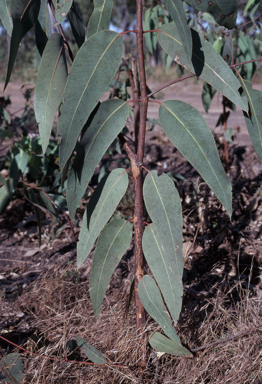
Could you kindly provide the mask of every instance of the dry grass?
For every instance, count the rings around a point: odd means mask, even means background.
[[[28,314],[26,327],[37,330],[37,334],[42,336],[42,345],[37,345],[31,340],[27,341],[26,348],[44,356],[65,358],[68,354],[67,342],[80,336],[103,353],[110,363],[126,366],[126,368],[107,366],[103,367],[78,364],[67,364],[45,358],[29,355],[24,359],[26,376],[23,383],[34,384],[86,383],[90,384],[101,383],[170,383],[189,384],[216,383],[257,384],[262,383],[262,342],[260,329],[243,337],[215,347],[210,347],[196,353],[192,359],[164,355],[158,361],[147,344],[147,369],[141,374],[138,367],[139,360],[140,338],[136,336],[134,307],[133,302],[127,318],[123,316],[126,303],[126,291],[123,284],[118,289],[110,288],[107,293],[111,306],[105,300],[99,319],[95,321],[88,292],[88,267],[84,279],[77,280],[79,276],[72,271],[73,266],[63,268],[59,267],[55,270],[46,272],[13,303],[13,309],[19,309]],[[215,297],[201,303],[186,299],[177,328],[179,335],[184,343],[192,348],[210,343],[226,337],[232,336],[261,324],[261,301],[257,298],[248,298],[240,288],[240,284],[236,286],[243,300],[225,307],[224,303],[226,294],[221,293]],[[150,318],[145,333],[145,339],[158,327]],[[81,359],[86,358],[81,353]]]

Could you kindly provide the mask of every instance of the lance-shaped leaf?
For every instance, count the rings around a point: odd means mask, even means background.
[[[13,21],[13,28],[11,38],[9,57],[7,73],[5,83],[4,89],[5,89],[9,81],[16,57],[20,42],[27,32],[32,28],[36,21],[39,13],[40,7],[40,0],[11,0],[9,5],[10,13],[12,17]]]
[[[213,98],[216,92],[216,91],[211,85],[206,82],[203,84],[202,95],[202,100],[203,106],[206,112],[208,112],[209,109]]]
[[[9,7],[10,0],[0,0],[0,18],[4,27],[9,35],[10,36],[11,36],[13,27],[13,22],[10,14]]]
[[[138,291],[139,297],[145,309],[148,313],[162,328],[168,337],[175,341],[179,343],[180,342],[175,330],[172,326],[171,318],[170,317],[162,299],[160,292],[153,278],[152,279],[149,275],[145,275],[140,281],[138,287]]]
[[[104,30],[108,30],[109,28],[110,21],[113,5],[113,0],[94,0],[94,10],[90,18],[87,28],[87,38],[88,38],[97,33]]]
[[[79,134],[91,113],[108,87],[120,64],[122,58],[123,46],[122,40],[117,38],[118,34],[111,31],[103,31],[93,36],[82,45],[73,63],[70,74],[67,81],[64,96],[64,102],[61,108],[61,115],[58,121],[58,130],[60,135],[62,135],[62,141],[60,149],[60,166],[62,170],[75,147]]]
[[[262,107],[261,109],[262,103],[262,91],[252,89],[252,83],[241,78],[240,79],[243,85],[243,94],[247,96],[248,100],[249,108],[248,114],[244,112],[245,120],[249,134],[251,140],[255,150],[261,162],[262,162]]]
[[[94,347],[90,345],[83,339],[79,336],[77,336],[76,339],[76,341],[78,345],[84,352],[93,363],[103,365],[107,363],[106,359],[102,353]]]
[[[184,260],[177,260],[174,254],[167,253],[165,245],[162,240],[157,231],[157,228],[155,224],[150,224],[145,230],[143,235],[142,242],[143,251],[147,262],[157,282],[173,320],[176,322],[179,316],[181,310],[183,289],[182,284],[181,266],[177,266],[178,263],[182,264]],[[167,225],[162,222],[164,228],[168,231]]]
[[[183,46],[188,59],[189,60],[191,60],[192,52],[192,44],[191,31],[189,26],[187,23],[187,18],[183,4],[181,0],[165,0],[165,3],[167,7],[169,13],[175,23],[180,36],[180,40],[183,41]]]
[[[64,19],[69,12],[73,2],[73,0],[54,0],[55,12],[55,17],[57,24],[61,24]]]
[[[70,23],[73,34],[77,44],[79,48],[81,47],[85,40],[85,28],[80,16],[79,13],[78,14],[74,1],[72,7],[68,15],[68,19]]]
[[[95,252],[93,258],[92,269],[91,269],[89,289],[93,307],[96,319],[98,318],[108,284],[113,273],[130,244],[132,236],[132,224],[122,219],[118,220],[114,220],[105,226],[100,235],[97,242]]]
[[[205,120],[197,110],[188,104],[178,100],[170,100],[165,102],[160,106],[159,113],[159,117],[162,128],[168,137],[174,145],[192,165],[199,173],[212,190],[231,216],[232,212],[232,203],[231,184],[222,166],[213,136]]]
[[[158,352],[162,352],[175,355],[176,356],[188,356],[188,357],[192,356],[191,352],[181,345],[180,342],[174,341],[167,338],[163,335],[158,332],[157,332],[153,334],[154,335],[150,338],[149,342],[153,349],[157,351]]]
[[[36,44],[38,52],[38,57],[37,55],[38,62],[38,66],[40,61],[40,60],[48,40],[52,33],[51,26],[51,22],[49,13],[48,4],[46,1],[42,1],[41,4],[39,13],[35,28]]]
[[[18,182],[18,178],[16,179],[11,179],[5,180],[5,181],[4,185],[0,188],[0,214],[4,210],[7,204],[11,198],[14,191]]]
[[[231,29],[235,27],[237,15],[237,0],[201,0],[197,1],[193,0],[186,0],[186,2],[194,7],[198,10],[203,12],[207,12],[213,15],[214,18],[219,25],[224,26],[229,29]]]
[[[57,110],[60,104],[67,78],[67,67],[64,47],[63,38],[59,33],[53,33],[47,43],[39,66],[34,97],[35,110],[36,120],[39,126],[39,131],[42,145],[43,153],[46,151],[48,144],[54,120]]]
[[[88,205],[84,215],[79,237],[79,240],[77,248],[77,265],[80,266],[84,262],[92,248],[99,234],[110,218],[113,214],[116,208],[123,196],[128,186],[128,177],[126,173],[123,169],[118,168],[112,171],[106,181],[99,199],[95,207],[91,207]],[[92,213],[91,218],[86,212],[91,209]]]
[[[203,39],[195,30],[191,29],[193,45],[192,61],[189,61],[183,47],[183,43],[174,23],[171,23],[157,28],[162,32],[158,32],[159,41],[163,49],[178,63],[207,82],[224,95],[243,110],[247,111],[247,102],[246,98],[240,96],[238,89],[240,88],[240,84],[236,77],[232,75],[232,71],[231,70],[223,59],[206,40]]]
[[[70,216],[74,218],[75,211],[97,166],[108,148],[122,129],[128,116],[128,105],[121,101],[122,100],[112,99],[101,103],[90,125],[87,129],[82,138],[79,145],[76,157],[69,175],[67,186],[67,198]]]
[[[1,379],[4,379],[4,381],[13,384],[18,384],[22,381],[25,376],[26,375],[22,373],[23,371],[23,360],[20,354],[18,353],[10,353],[2,358],[0,361],[0,371],[2,372]]]

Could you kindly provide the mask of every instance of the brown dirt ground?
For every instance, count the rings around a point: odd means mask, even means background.
[[[118,364],[123,367],[109,365],[102,367],[79,364],[67,364],[28,354],[24,355],[24,383],[176,383],[185,384],[216,383],[257,384],[262,383],[262,342],[261,338],[262,320],[261,302],[262,298],[262,261],[261,257],[262,243],[262,166],[250,142],[241,113],[231,114],[228,125],[238,129],[236,142],[229,145],[230,168],[228,174],[233,186],[233,213],[231,221],[224,210],[191,166],[163,135],[159,127],[149,133],[145,156],[145,165],[160,172],[175,172],[185,179],[177,179],[177,187],[181,197],[184,221],[183,232],[185,270],[183,308],[176,328],[184,346],[193,349],[246,332],[241,337],[194,352],[191,359],[164,356],[157,358],[147,342],[149,335],[159,328],[149,317],[142,341],[136,336],[134,300],[132,300],[128,315],[124,316],[133,273],[133,255],[131,247],[113,275],[99,319],[95,321],[88,291],[89,276],[92,253],[80,269],[76,269],[76,245],[70,228],[62,215],[57,225],[52,225],[50,217],[43,215],[42,246],[38,247],[38,233],[35,216],[29,203],[24,200],[20,191],[0,218],[0,336],[42,356],[56,357],[87,361],[72,341],[79,335],[102,352],[111,364]],[[182,88],[178,85],[160,92],[161,100],[176,98],[188,102],[203,112],[201,97],[201,84],[189,81]],[[19,90],[21,84],[9,84],[6,93],[11,93],[11,111],[15,112],[25,105]],[[215,96],[210,112],[204,116],[212,130],[215,125],[222,106]],[[143,372],[138,371],[140,343],[146,345],[146,367]],[[0,356],[19,350],[0,338]],[[128,197],[120,203],[121,212],[127,214],[133,209]],[[222,161],[224,157],[220,136],[221,132],[219,127],[216,131],[216,138]],[[157,118],[157,108],[154,103],[149,110],[149,118]],[[111,166],[120,157],[115,155]],[[79,228],[75,226],[75,234],[79,233]],[[62,225],[63,231],[57,232]],[[101,164],[108,160],[108,155]]]

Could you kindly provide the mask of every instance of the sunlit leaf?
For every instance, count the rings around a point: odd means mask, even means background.
[[[60,166],[62,171],[75,146],[80,132],[92,111],[98,103],[100,98],[107,89],[120,64],[122,58],[123,46],[122,40],[118,38],[118,34],[111,31],[104,31],[94,35],[85,42],[81,47],[73,63],[70,74],[67,81],[64,96],[64,102],[61,108],[61,115],[58,121],[58,130],[60,135],[62,135],[62,141],[60,149]]]
[[[85,40],[85,28],[80,16],[79,13],[78,14],[74,1],[71,9],[67,16],[70,23],[73,34],[77,44],[79,48],[81,47]]]
[[[213,136],[203,116],[194,108],[190,105],[178,100],[170,100],[165,102],[160,106],[159,113],[159,117],[162,128],[174,145],[192,165],[196,169],[216,195],[228,212],[230,217],[232,213],[232,201],[231,184],[222,166]]]
[[[113,0],[94,0],[94,10],[90,18],[87,28],[87,38],[88,38],[97,33],[104,30],[108,30],[109,28],[110,21],[113,5]]]
[[[63,37],[58,33],[52,34],[45,47],[42,58],[39,65],[35,91],[34,98],[36,120],[39,126],[39,131],[41,139],[43,154],[46,151],[49,141],[55,116],[60,104],[67,78],[67,67],[64,46]]]
[[[105,357],[104,356],[101,352],[91,345],[90,345],[83,339],[79,336],[77,336],[76,339],[76,341],[78,345],[84,352],[92,362],[96,364],[103,365],[107,362]]]
[[[174,328],[172,325],[171,319],[163,302],[161,295],[157,286],[153,278],[152,279],[148,274],[141,279],[139,283],[138,290],[139,297],[145,309],[148,313],[162,328],[168,337],[175,341],[180,342],[179,337],[178,337]]]
[[[73,2],[73,0],[53,0],[53,1],[55,8],[55,18],[57,23],[60,24],[65,18],[69,12]]]
[[[193,45],[192,61],[189,61],[183,47],[183,43],[174,23],[171,23],[157,28],[162,31],[158,33],[159,41],[163,49],[179,64],[188,69],[188,70],[204,80],[242,109],[247,111],[247,102],[246,98],[240,96],[238,89],[240,88],[240,84],[236,77],[232,74],[232,70],[228,66],[221,56],[215,51],[208,41],[204,40],[195,30],[191,29]]]
[[[5,382],[13,384],[18,384],[22,381],[25,376],[26,375],[22,373],[23,371],[23,360],[20,354],[18,353],[10,353],[2,358],[0,361],[0,370],[3,374],[1,378],[4,379]]]
[[[247,127],[249,135],[255,150],[261,162],[262,162],[262,107],[261,109],[262,103],[262,92],[258,90],[252,89],[252,83],[246,80],[240,79],[243,85],[243,93],[248,99],[249,109],[248,114],[244,113],[245,120]]]
[[[128,115],[128,105],[121,101],[122,100],[113,99],[102,102],[83,136],[78,147],[77,154],[68,178],[67,187],[67,199],[69,208],[70,216],[74,217],[75,211],[80,201],[94,172],[102,157],[113,141],[123,128]]]
[[[214,18],[219,25],[224,26],[229,29],[231,29],[235,27],[237,15],[237,0],[196,0],[198,1],[192,0],[186,0],[186,2],[194,7],[198,10],[203,12],[207,12],[213,15]]]
[[[3,25],[9,35],[10,36],[11,36],[13,27],[13,22],[10,14],[9,7],[10,0],[0,0],[0,18]]]
[[[157,351],[158,352],[163,352],[177,356],[188,356],[188,357],[192,356],[191,352],[181,345],[180,342],[174,341],[167,338],[163,335],[158,332],[157,332],[153,334],[154,335],[150,338],[149,342],[153,349]]]
[[[188,60],[191,60],[192,52],[192,41],[190,28],[188,24],[187,23],[187,18],[182,1],[180,0],[165,0],[165,3],[167,7],[169,13],[176,25],[178,31],[180,35],[180,38],[183,43],[184,50],[187,56]]]
[[[40,0],[10,0],[9,8],[13,21],[13,28],[11,38],[9,57],[7,73],[5,83],[4,89],[5,89],[9,81],[12,72],[16,57],[20,42],[27,32],[32,28],[36,21],[39,13],[40,7]]]
[[[99,234],[110,218],[113,214],[116,208],[123,196],[127,188],[128,182],[128,177],[126,173],[123,169],[117,168],[111,172],[105,183],[98,201],[95,206],[92,205],[93,201],[90,200],[84,215],[79,237],[79,241],[77,247],[77,265],[79,266],[84,262],[92,248]],[[89,216],[88,210],[92,210],[92,215]]]
[[[132,224],[122,219],[114,220],[105,226],[98,238],[94,255],[90,277],[89,289],[93,307],[96,318],[98,318],[108,284],[113,273],[130,244],[132,236]]]

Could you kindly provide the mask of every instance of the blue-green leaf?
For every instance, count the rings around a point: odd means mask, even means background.
[[[79,336],[77,336],[76,339],[76,341],[78,345],[84,352],[93,363],[97,364],[102,365],[106,364],[106,359],[102,353],[94,347],[90,345],[83,339]]]
[[[113,0],[94,0],[94,10],[90,18],[87,28],[87,39],[93,35],[101,31],[110,29],[109,28],[110,21],[113,5]]]
[[[69,12],[71,8],[73,1],[74,0],[53,0],[53,1],[55,8],[55,17],[57,24],[60,24],[65,18]]]
[[[1,379],[4,379],[5,382],[12,384],[18,384],[22,381],[25,376],[26,375],[22,373],[23,369],[23,360],[19,353],[10,353],[2,358],[0,361],[0,371],[2,372]]]
[[[81,47],[85,40],[85,28],[80,16],[78,13],[74,1],[72,7],[68,15],[68,19],[70,23],[73,34],[77,44],[79,48]]]
[[[10,36],[11,36],[13,27],[13,23],[12,18],[10,14],[9,7],[10,0],[0,0],[0,18],[4,27],[9,35]]]
[[[158,332],[157,332],[153,334],[154,335],[150,338],[149,342],[153,349],[157,351],[158,352],[162,352],[175,355],[176,356],[188,356],[188,357],[192,356],[191,352],[181,345],[180,342],[174,341],[167,338],[163,335]]]

